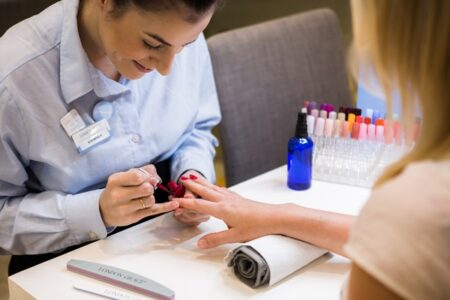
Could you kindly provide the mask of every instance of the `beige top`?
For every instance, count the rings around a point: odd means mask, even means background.
[[[363,209],[353,228],[349,242],[346,246],[346,250],[351,259],[359,266],[391,290],[400,296],[409,299],[450,299],[450,161],[438,162],[430,161],[411,164],[400,176],[373,190],[371,197]]]

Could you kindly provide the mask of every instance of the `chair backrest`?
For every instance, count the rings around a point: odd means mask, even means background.
[[[288,139],[294,134],[297,112],[301,109],[304,100],[310,100],[330,103],[336,106],[350,106],[352,102],[350,94],[339,22],[334,12],[328,9],[321,9],[274,20],[212,36],[208,41],[223,119],[219,127],[220,138],[222,145],[227,183],[230,186],[286,163]]]
[[[40,12],[44,9],[57,1],[58,0],[0,0],[0,35],[1,37],[8,28],[25,19]]]

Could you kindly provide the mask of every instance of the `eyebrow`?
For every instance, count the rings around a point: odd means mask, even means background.
[[[156,34],[152,33],[145,32],[145,34],[146,34],[154,39],[167,46],[171,47],[172,45],[165,40],[160,36]],[[195,42],[196,40],[196,39],[183,45],[184,46],[186,46]]]

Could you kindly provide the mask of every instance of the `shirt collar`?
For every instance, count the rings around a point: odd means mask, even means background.
[[[103,98],[123,93],[130,90],[127,87],[120,83],[110,79],[103,75],[102,72],[95,68],[90,62],[81,43],[78,30],[77,17],[79,6],[79,0],[63,0],[63,25],[60,50],[60,81],[63,95],[66,102],[68,104],[93,90],[98,97]]]

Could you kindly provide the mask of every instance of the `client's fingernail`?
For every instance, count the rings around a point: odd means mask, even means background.
[[[191,180],[195,180],[199,178],[198,177],[192,174],[190,174],[189,177]]]
[[[184,176],[182,176],[181,179],[183,181],[188,180],[188,177]]]
[[[207,242],[205,240],[201,239],[198,241],[198,247],[202,249],[206,248],[207,246]]]

